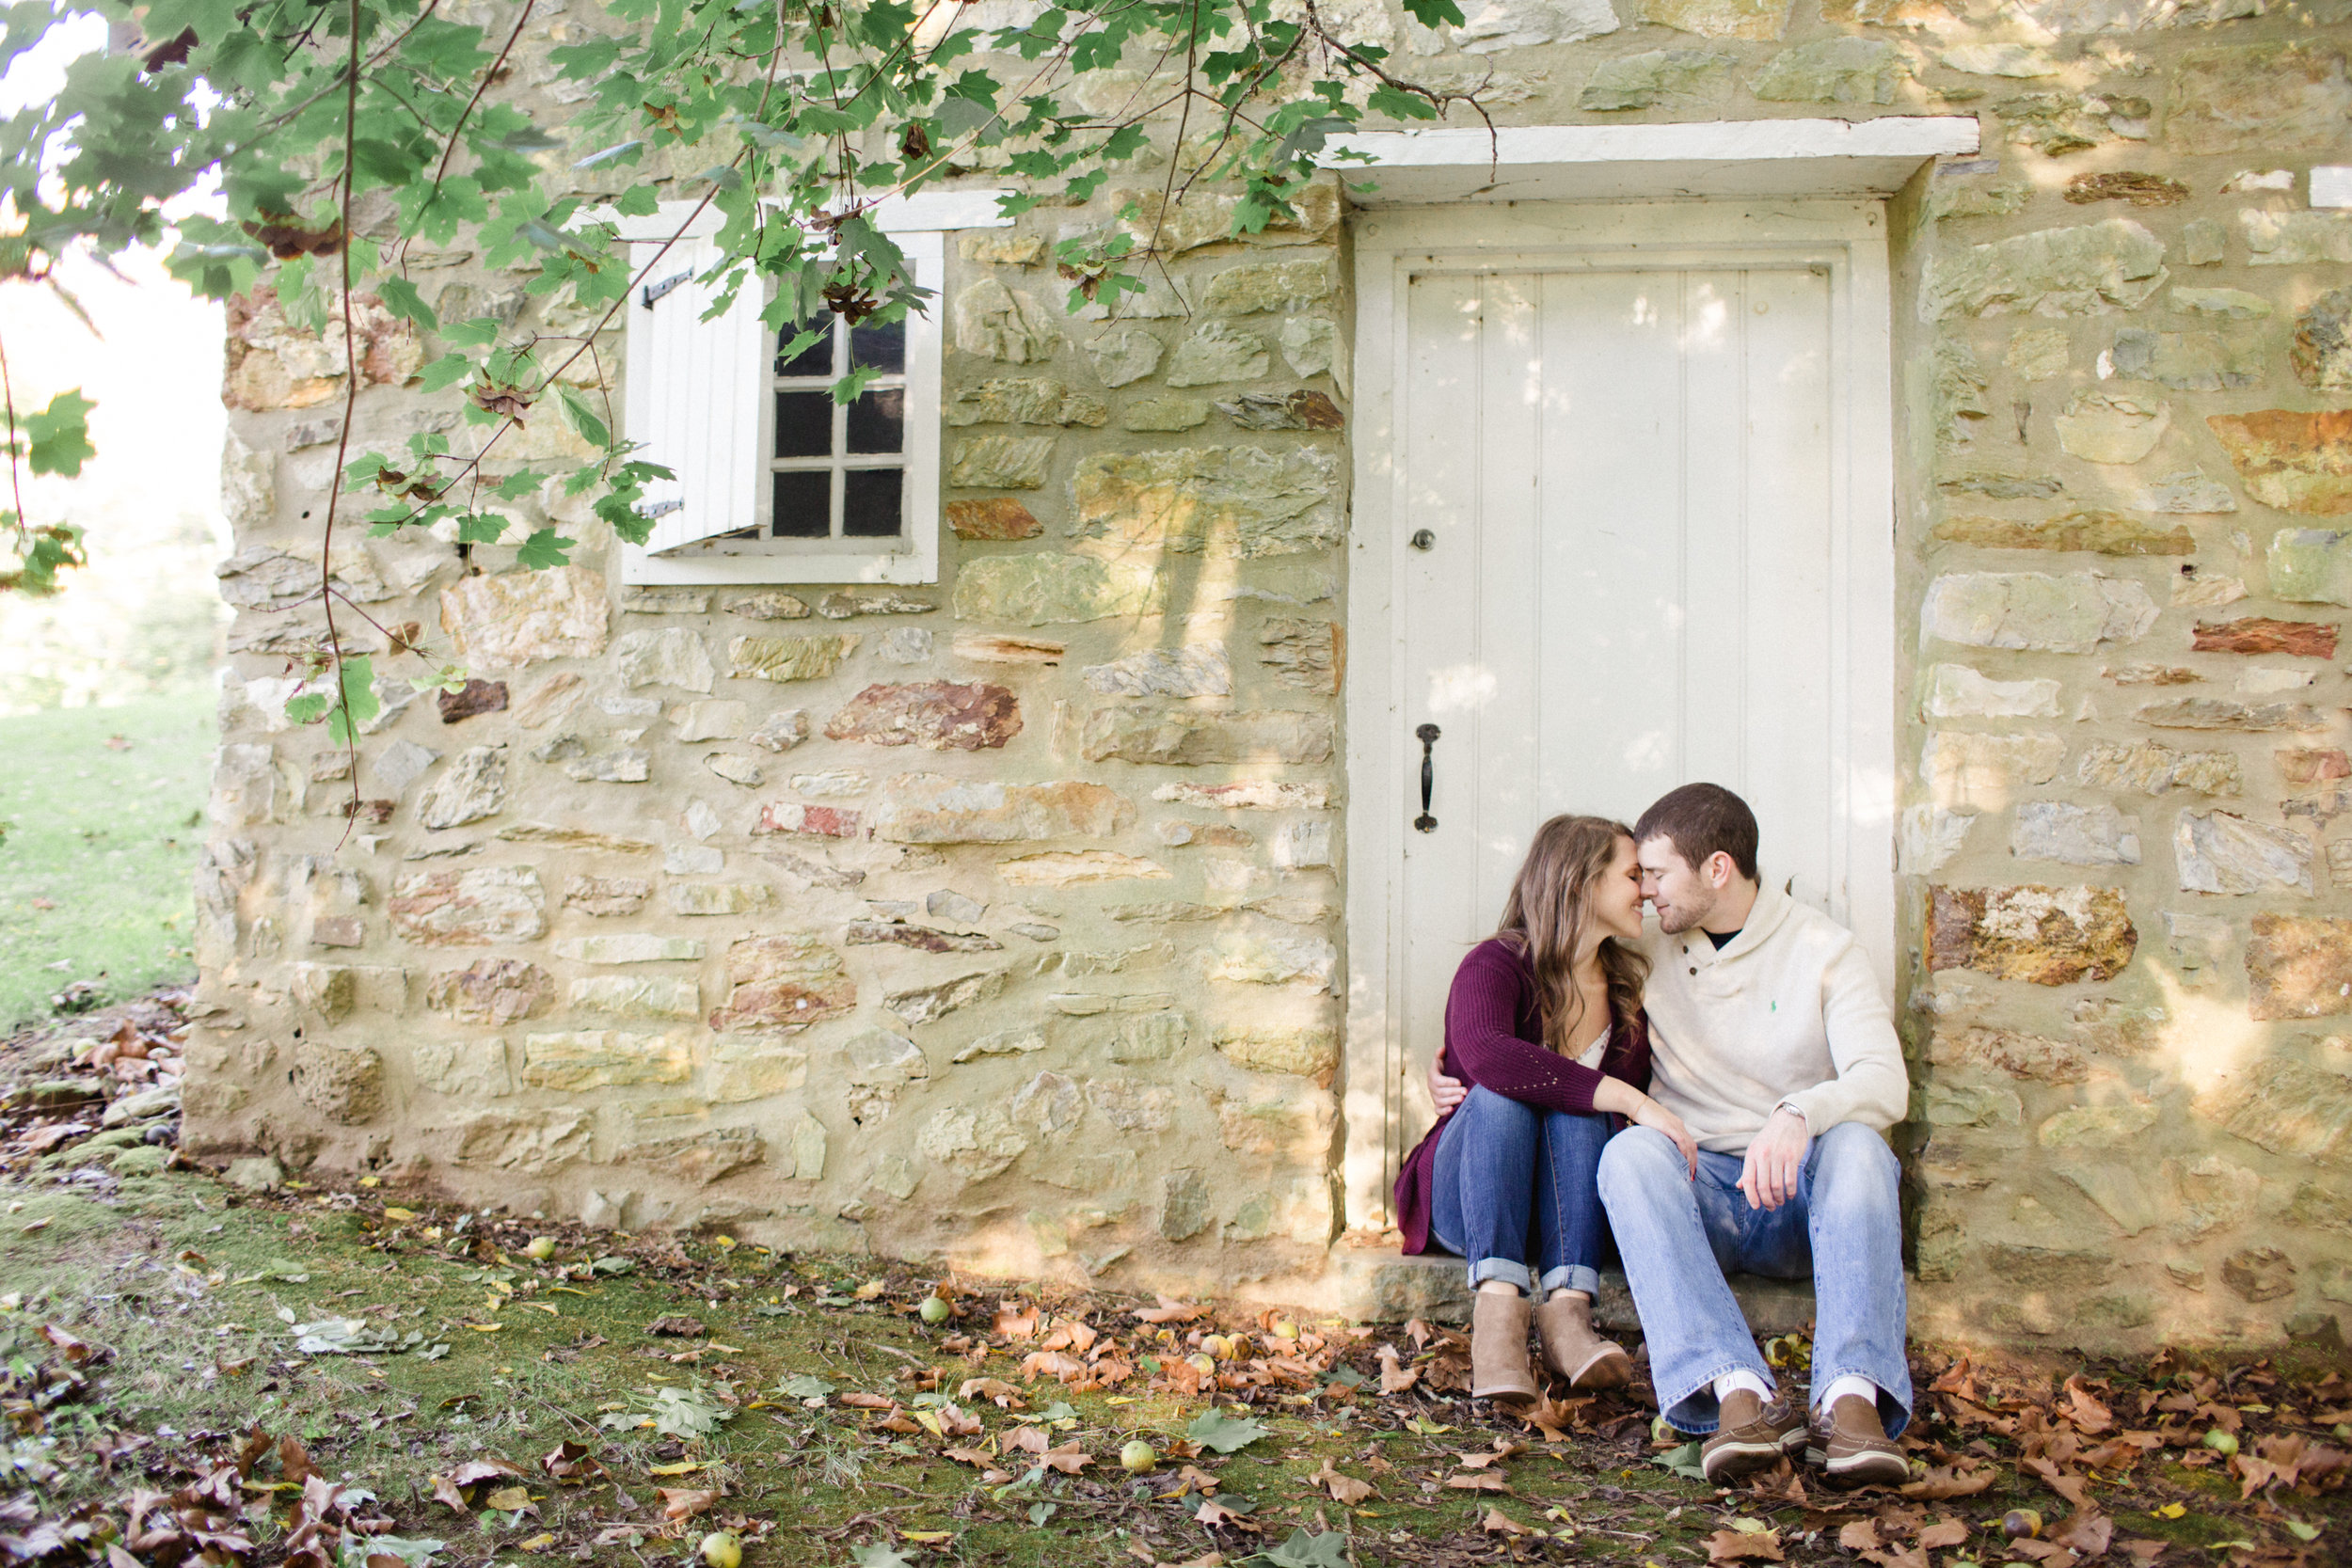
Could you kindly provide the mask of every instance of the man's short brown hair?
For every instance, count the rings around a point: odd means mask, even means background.
[[[1734,792],[1714,784],[1695,783],[1670,791],[1645,810],[1633,829],[1637,844],[1666,837],[1685,863],[1696,869],[1717,851],[1727,854],[1742,876],[1750,881],[1759,880],[1756,861],[1758,828],[1750,807]]]

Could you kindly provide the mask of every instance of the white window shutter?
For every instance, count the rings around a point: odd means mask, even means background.
[[[628,435],[644,446],[638,456],[674,470],[675,479],[649,483],[639,506],[655,519],[646,552],[656,555],[756,526],[757,483],[764,466],[758,447],[762,402],[767,390],[768,335],[759,319],[764,293],[756,277],[745,282],[725,312],[707,321],[701,319],[720,291],[700,277],[719,261],[719,250],[707,240],[684,240],[663,251],[655,244],[633,245],[632,265],[644,276],[628,304],[627,397]]]

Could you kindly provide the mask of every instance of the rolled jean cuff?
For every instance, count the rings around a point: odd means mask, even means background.
[[[1597,1270],[1587,1265],[1565,1264],[1548,1271],[1541,1279],[1541,1292],[1547,1297],[1554,1291],[1564,1289],[1583,1292],[1588,1298],[1597,1298],[1599,1277]]]
[[[1469,1271],[1470,1287],[1473,1291],[1487,1279],[1501,1280],[1516,1286],[1523,1295],[1531,1293],[1534,1283],[1533,1275],[1525,1264],[1517,1260],[1500,1258],[1490,1258],[1471,1262]]]

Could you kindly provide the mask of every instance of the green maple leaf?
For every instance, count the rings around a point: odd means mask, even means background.
[[[87,415],[96,405],[76,388],[56,394],[44,410],[27,415],[23,421],[29,439],[28,461],[33,473],[77,477],[85,461],[96,453],[87,428]]]
[[[1194,1419],[1187,1428],[1186,1435],[1193,1441],[1220,1453],[1232,1453],[1252,1442],[1272,1435],[1271,1429],[1251,1418],[1234,1418],[1212,1408]]]

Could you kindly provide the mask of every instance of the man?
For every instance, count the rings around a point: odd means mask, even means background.
[[[1910,1416],[1897,1162],[1881,1134],[1907,1114],[1908,1080],[1886,999],[1852,935],[1821,914],[1759,883],[1754,814],[1732,791],[1701,783],[1673,790],[1645,812],[1635,831],[1644,888],[1660,927],[1644,941],[1652,966],[1645,995],[1653,1046],[1652,1095],[1684,1120],[1700,1151],[1689,1162],[1663,1133],[1635,1126],[1617,1133],[1603,1152],[1597,1182],[1648,1343],[1653,1384],[1664,1417],[1679,1430],[1706,1436],[1701,1464],[1709,1481],[1727,1481],[1800,1453],[1842,1484],[1901,1481],[1908,1466],[1895,1441]],[[1729,1271],[1798,1278],[1810,1269],[1817,1297],[1810,1420],[1780,1396],[1724,1277]]]

